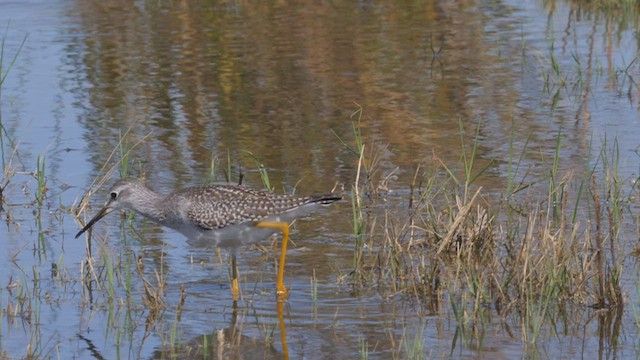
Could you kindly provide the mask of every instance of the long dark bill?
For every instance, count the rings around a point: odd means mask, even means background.
[[[75,238],[77,238],[85,232],[90,228],[97,222],[102,218],[111,212],[114,209],[107,207],[109,206],[106,206],[97,214],[87,223],[85,227],[76,234]]]

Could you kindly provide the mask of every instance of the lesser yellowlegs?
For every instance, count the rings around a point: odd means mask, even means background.
[[[192,239],[210,241],[213,245],[231,250],[233,279],[232,292],[237,299],[238,291],[236,253],[239,247],[265,238],[280,230],[283,236],[276,286],[278,298],[285,298],[287,294],[283,281],[283,275],[289,231],[289,222],[294,219],[306,215],[320,205],[327,205],[342,198],[334,194],[303,196],[281,195],[257,191],[245,186],[233,185],[213,185],[187,188],[170,194],[159,194],[146,187],[144,183],[138,180],[121,180],[114,186],[104,207],[77,233],[76,238],[93,226],[99,220],[116,209],[127,209],[132,210],[155,222],[173,229]]]

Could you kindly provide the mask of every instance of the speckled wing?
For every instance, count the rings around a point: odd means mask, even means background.
[[[274,214],[286,213],[308,203],[321,202],[332,202],[339,198],[327,198],[319,196],[294,197],[287,195],[279,195],[257,191],[245,186],[235,186],[217,185],[213,186],[186,189],[180,194],[190,199],[186,214],[188,219],[195,225],[204,229],[213,230],[249,221],[258,221]]]

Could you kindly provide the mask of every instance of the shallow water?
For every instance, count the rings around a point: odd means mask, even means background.
[[[276,192],[323,193],[342,183],[349,189],[355,179],[357,160],[335,135],[352,144],[352,114],[362,107],[362,129],[367,145],[378,149],[380,179],[389,175],[389,209],[402,206],[418,164],[459,163],[462,143],[469,147],[477,136],[479,167],[488,166],[487,175],[477,181],[489,191],[501,192],[506,187],[510,143],[524,150],[522,162],[531,178],[546,176],[560,132],[564,171],[598,165],[592,160],[605,139],[620,144],[620,177],[628,183],[638,177],[640,122],[637,13],[614,12],[614,16],[573,3],[543,1],[417,2],[317,2],[305,5],[282,2],[99,2],[37,1],[0,3],[0,25],[6,26],[2,75],[24,40],[24,44],[1,89],[3,168],[18,170],[13,176],[3,175],[4,196],[0,270],[2,314],[0,354],[14,358],[32,354],[43,357],[148,358],[171,355],[166,344],[201,349],[205,337],[211,347],[220,330],[243,345],[225,356],[252,358],[281,358],[285,351],[281,337],[284,324],[289,357],[304,358],[409,357],[413,348],[429,357],[522,356],[533,352],[499,320],[489,321],[480,346],[458,339],[456,321],[399,296],[387,298],[373,286],[354,289],[346,279],[353,267],[352,209],[348,199],[295,225],[284,280],[291,290],[280,320],[274,295],[276,250],[265,241],[268,252],[247,248],[239,256],[243,300],[234,305],[229,289],[226,255],[138,218],[132,224],[113,214],[95,226],[93,252],[101,271],[115,267],[113,298],[106,289],[87,289],[81,281],[86,242],[72,238],[80,226],[65,209],[78,202],[94,179],[116,164],[121,154],[111,155],[122,137],[129,151],[129,174],[146,173],[150,187],[163,192],[203,183],[210,174],[212,159],[218,159],[215,180],[222,182],[229,155],[234,182],[242,171],[244,184],[263,187],[251,153],[265,166]],[[588,320],[533,347],[534,357],[555,354],[574,357],[601,350],[593,325]],[[150,321],[135,263],[141,256],[145,277],[155,284],[156,273],[165,279],[166,310]],[[33,204],[37,192],[36,157],[46,158],[46,198],[42,207]],[[638,355],[631,341],[612,346],[607,357]],[[107,189],[103,186],[91,199],[93,215],[103,203]],[[14,309],[20,298],[31,308]],[[181,284],[187,293],[180,307]],[[636,332],[633,321],[624,328]],[[52,274],[52,263],[61,273]]]

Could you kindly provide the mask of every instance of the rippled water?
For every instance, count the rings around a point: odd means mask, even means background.
[[[222,329],[227,339],[242,342],[241,352],[230,355],[247,358],[282,357],[281,327],[284,322],[290,358],[356,358],[367,350],[370,357],[406,357],[411,351],[400,339],[417,339],[429,357],[519,356],[527,352],[519,337],[489,328],[482,348],[456,343],[456,323],[402,298],[384,298],[375,288],[353,289],[344,278],[352,270],[353,244],[349,199],[295,225],[285,278],[292,291],[280,322],[274,295],[276,250],[245,249],[240,257],[244,301],[234,304],[229,290],[227,256],[137,218],[131,227],[114,214],[95,228],[93,250],[97,257],[123,266],[116,277],[117,301],[107,301],[104,290],[96,289],[91,303],[80,273],[87,249],[84,242],[73,238],[80,226],[67,211],[121,155],[112,153],[122,138],[130,153],[129,174],[146,174],[152,188],[164,192],[203,183],[217,158],[216,180],[224,180],[227,158],[231,158],[231,178],[259,188],[262,184],[251,152],[266,168],[276,192],[327,193],[336,184],[350,185],[355,179],[357,160],[335,135],[351,143],[353,113],[361,107],[364,139],[378,148],[380,178],[392,174],[388,185],[394,195],[407,193],[417,165],[432,162],[459,163],[462,141],[469,147],[478,132],[478,160],[491,174],[478,181],[491,192],[505,188],[510,142],[527,147],[522,161],[532,177],[545,176],[544,160],[553,158],[558,132],[562,133],[563,168],[583,168],[590,150],[596,152],[605,138],[619,142],[621,153],[621,178],[632,179],[638,175],[640,122],[637,12],[604,12],[575,3],[549,1],[409,2],[209,2],[37,1],[0,2],[0,24],[5,29],[2,75],[18,50],[19,54],[1,88],[3,168],[18,170],[12,177],[5,171],[2,182],[4,199],[0,270],[3,315],[0,331],[0,356],[21,357],[33,352],[40,357],[150,358],[168,355],[163,346],[174,341],[197,348],[208,338],[210,347]],[[166,277],[166,310],[153,322],[141,300],[144,289],[133,264],[140,256],[147,278]],[[551,354],[559,348],[566,357],[581,356],[599,346],[593,333],[580,345],[568,335],[540,346]],[[31,204],[37,192],[37,157],[46,158],[47,197],[40,212]],[[35,299],[33,309],[8,308],[20,295]],[[91,199],[93,215],[104,200],[107,189],[102,187]],[[130,297],[122,289],[129,280],[134,285]],[[181,284],[187,297],[180,309]],[[63,276],[51,276],[54,263]]]

